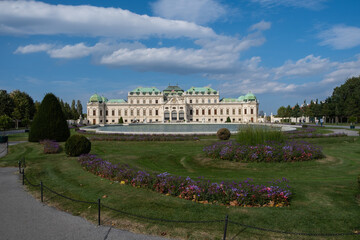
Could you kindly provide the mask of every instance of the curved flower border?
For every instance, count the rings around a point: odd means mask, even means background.
[[[100,158],[95,155],[86,154],[80,156],[78,160],[82,167],[86,170],[99,176],[110,180],[119,182],[121,184],[127,184],[136,187],[146,188],[169,196],[173,196],[205,204],[214,204],[249,207],[280,207],[289,205],[292,193],[288,184],[288,180],[284,178],[270,182],[266,185],[257,185],[253,184],[253,180],[249,178],[247,180],[238,182],[229,182],[213,183],[200,177],[196,181],[188,177],[175,176],[166,172],[162,173],[150,173],[133,169],[126,165],[113,164]]]

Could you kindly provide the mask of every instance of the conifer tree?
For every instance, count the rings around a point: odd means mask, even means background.
[[[39,110],[36,114],[32,123],[31,128],[29,134],[29,142],[37,142],[46,139],[58,141],[66,141],[70,135],[70,132],[65,118],[59,102],[55,95],[51,93],[45,94],[45,96],[39,108]]]

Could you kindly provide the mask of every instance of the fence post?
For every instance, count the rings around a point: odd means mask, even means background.
[[[21,160],[19,160],[18,163],[19,170],[19,174],[21,174]]]
[[[98,224],[100,227],[101,223],[101,201],[99,197],[98,202]]]
[[[225,220],[224,233],[223,240],[226,240],[227,227],[228,223],[228,216],[227,214]]]
[[[24,168],[22,171],[22,185],[25,185],[25,177]]]
[[[41,190],[41,202],[43,202],[43,183],[41,180],[40,184]]]

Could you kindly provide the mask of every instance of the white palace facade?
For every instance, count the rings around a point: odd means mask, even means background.
[[[128,97],[127,101],[123,99],[108,99],[97,94],[91,96],[87,105],[87,118],[89,124],[118,124],[121,117],[124,123],[130,123],[139,122],[143,123],[184,122],[215,123],[225,123],[229,117],[232,123],[242,123],[257,122],[258,118],[258,111],[259,103],[252,92],[238,98],[226,98],[220,99],[219,92],[209,87],[193,87],[185,91],[177,86],[168,86],[165,90],[161,91],[155,87],[145,88],[139,87],[128,93]]]

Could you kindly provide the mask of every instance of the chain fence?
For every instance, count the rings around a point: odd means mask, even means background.
[[[257,230],[263,232],[267,232],[285,235],[309,236],[316,237],[330,237],[351,236],[360,235],[360,231],[357,231],[345,233],[308,233],[298,232],[284,231],[271,229],[250,225],[245,224],[230,220],[228,215],[226,215],[225,219],[201,220],[178,220],[158,218],[148,217],[132,213],[114,208],[101,203],[101,199],[100,198],[95,201],[87,201],[75,199],[64,195],[57,192],[43,184],[42,180],[39,184],[34,184],[26,177],[25,172],[25,160],[24,158],[22,161],[19,161],[19,172],[22,176],[22,183],[24,186],[26,181],[30,186],[37,188],[40,187],[41,197],[41,202],[43,202],[44,193],[44,189],[58,196],[74,202],[80,203],[97,205],[98,209],[98,225],[100,226],[102,222],[101,219],[101,208],[107,209],[116,213],[149,221],[162,222],[174,223],[195,224],[218,223],[224,224],[224,231],[223,240],[226,240],[227,234],[228,225],[230,224],[243,228],[231,239],[235,239],[239,234],[247,229],[252,229]]]

